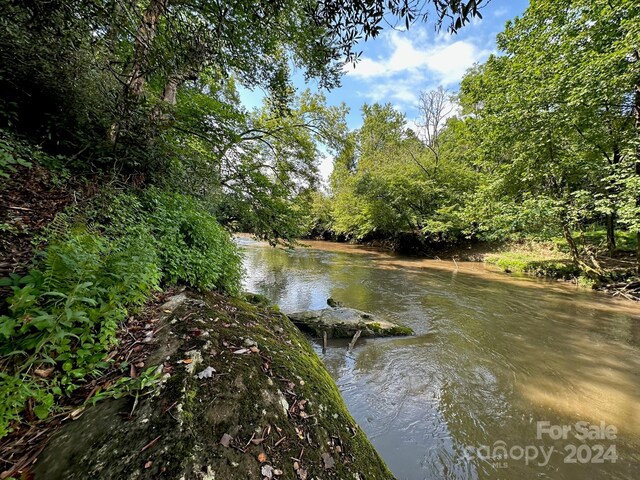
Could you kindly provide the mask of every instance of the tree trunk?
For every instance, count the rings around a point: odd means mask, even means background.
[[[634,114],[635,120],[636,140],[640,140],[640,78],[634,86],[635,95],[634,98]],[[639,274],[640,272],[640,228],[638,228],[636,234],[637,243],[636,248],[636,264]],[[636,147],[635,157],[636,155],[635,164],[635,174],[640,177],[640,142]],[[636,206],[639,211],[640,209],[640,193],[636,198]],[[636,212],[636,216],[640,216],[640,213]]]
[[[167,81],[163,90],[162,96],[162,100],[167,103],[171,105],[176,105],[177,99],[177,92],[178,88],[184,80],[182,76],[178,75],[169,77]]]
[[[157,31],[158,24],[167,7],[169,0],[152,0],[144,13],[135,38],[134,47],[134,54],[128,82],[128,93],[136,97],[141,95],[146,82],[144,65],[147,58]]]
[[[141,97],[146,83],[145,65],[154,39],[157,33],[158,24],[168,5],[169,0],[151,0],[143,14],[135,36],[133,57],[128,74],[125,72],[127,80],[120,106],[120,118],[112,123],[107,133],[108,139],[115,151],[120,133],[127,123],[132,104]]]
[[[572,259],[575,264],[579,265],[583,263],[581,259],[579,251],[576,243],[573,237],[569,228],[563,220],[563,234],[566,241],[569,246]]]
[[[574,239],[570,229],[566,222],[563,219],[563,235],[569,246],[573,262],[586,276],[594,280],[599,280],[603,273],[600,268],[589,265],[582,259],[577,245]]]
[[[615,180],[611,180],[608,191],[608,195],[610,196],[612,207],[611,213],[606,217],[607,237],[607,246],[609,251],[609,255],[613,256],[617,247],[615,235],[615,229],[617,214],[617,196],[619,193],[619,188],[616,184]],[[613,148],[613,155],[611,163],[611,166],[614,170],[618,168],[622,158],[622,157],[617,141]]]
[[[177,101],[177,92],[179,87],[185,80],[185,76],[176,74],[170,76],[167,80],[161,96],[162,101],[155,106],[151,114],[151,119],[155,121],[161,120],[168,121],[171,117],[166,113],[166,109],[162,105],[176,105]]]
[[[610,256],[613,256],[616,249],[615,228],[615,213],[611,212],[613,213],[606,215],[606,225],[607,241],[607,245],[608,251]]]

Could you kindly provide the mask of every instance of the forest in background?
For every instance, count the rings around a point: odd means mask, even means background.
[[[512,243],[512,248],[493,259],[507,270],[526,270],[543,275],[587,278],[591,282],[606,282],[636,274],[640,229],[640,5],[633,1],[560,1],[532,1],[522,17],[509,22],[497,39],[499,53],[468,71],[455,95],[442,89],[421,92],[419,106],[420,118],[412,122],[390,104],[364,106],[361,128],[348,134],[347,141],[335,160],[327,191],[313,192],[306,224],[309,236],[386,244],[398,250],[435,254],[454,245]]]

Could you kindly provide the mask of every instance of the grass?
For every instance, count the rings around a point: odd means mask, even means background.
[[[592,288],[598,283],[587,276],[572,261],[568,245],[565,239],[561,237],[556,237],[548,241],[539,241],[531,239],[507,244],[493,253],[486,254],[484,258],[487,263],[495,266],[508,273],[522,274],[575,281],[578,285]],[[606,229],[593,229],[573,236],[579,248],[586,246],[592,247],[597,252],[599,261],[608,279],[625,279],[634,274],[633,269],[629,269],[629,265],[633,265],[633,252],[635,252],[637,241],[635,232],[617,231],[616,236],[617,251],[613,258],[609,257],[606,242]]]
[[[505,252],[487,255],[486,262],[497,266],[507,273],[514,273],[527,274],[544,277],[568,279],[578,276],[580,272],[578,268],[574,266],[570,260],[554,260],[542,259],[533,255],[524,254],[516,252],[509,252]]]
[[[529,241],[525,242],[509,244],[504,250],[486,255],[485,262],[495,265],[507,273],[525,274],[551,278],[570,279],[577,277],[580,273],[579,269],[573,264],[569,255],[562,251],[553,243],[546,242],[542,243]]]

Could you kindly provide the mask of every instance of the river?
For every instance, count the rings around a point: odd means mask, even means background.
[[[405,338],[359,340],[353,352],[347,352],[347,341],[330,341],[325,355],[315,346],[341,391],[349,410],[399,480],[451,479],[640,479],[640,306],[555,282],[509,276],[479,264],[406,258],[356,246],[308,241],[311,247],[288,250],[241,238],[246,271],[245,289],[266,295],[285,312],[324,308],[330,296],[349,306],[384,316],[413,328],[417,335]]]

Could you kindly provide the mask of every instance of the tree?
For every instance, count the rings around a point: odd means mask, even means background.
[[[363,126],[352,134],[343,151],[336,158],[331,178],[333,210],[331,224],[336,234],[359,239],[374,238],[391,240],[400,248],[412,249],[428,240],[436,244],[445,241],[455,241],[466,229],[462,219],[463,206],[458,200],[474,188],[476,176],[466,163],[460,161],[452,153],[456,147],[455,142],[450,142],[442,132],[439,169],[434,156],[408,127],[405,116],[388,104],[384,105],[375,104],[363,106]]]
[[[345,61],[358,61],[357,41],[377,36],[385,22],[410,24],[435,18],[435,25],[455,31],[477,14],[486,0],[357,1],[343,2],[332,0],[220,1],[202,0],[32,0],[28,2],[0,1],[0,23],[5,33],[0,40],[0,125],[43,145],[47,152],[65,154],[75,166],[106,171],[147,184],[174,181],[173,188],[193,187],[197,194],[210,196],[230,219],[236,218],[229,205],[254,205],[244,210],[249,215],[259,211],[261,231],[290,235],[296,222],[281,214],[299,192],[298,181],[307,187],[316,171],[311,158],[317,153],[313,144],[321,135],[326,143],[340,140],[319,123],[339,123],[340,113],[318,106],[297,104],[290,78],[290,67],[298,68],[327,88],[338,86]],[[267,110],[256,114],[247,113],[238,102],[235,84],[266,90],[270,102]],[[243,201],[223,201],[225,196]]]
[[[523,17],[508,25],[497,41],[505,56],[491,59],[464,79],[461,97],[466,113],[477,128],[487,153],[494,155],[507,194],[549,195],[557,206],[558,219],[577,261],[579,256],[570,230],[606,218],[610,250],[615,248],[615,223],[621,211],[626,212],[624,186],[621,182],[628,170],[632,133],[630,91],[636,68],[630,60],[631,47],[624,18],[638,18],[638,8],[629,1],[615,7],[606,1],[565,0],[557,2],[539,0],[532,3]],[[628,214],[619,219],[629,225]]]
[[[452,95],[441,86],[434,90],[426,91],[421,92],[418,105],[418,109],[420,113],[420,118],[419,123],[421,139],[426,147],[431,151],[434,156],[436,170],[440,157],[440,137],[446,121],[455,111],[455,106],[452,102]]]

